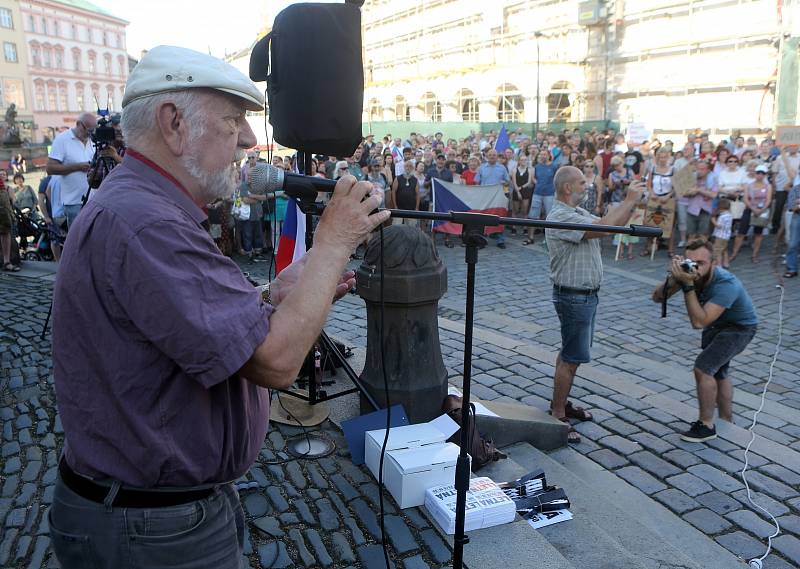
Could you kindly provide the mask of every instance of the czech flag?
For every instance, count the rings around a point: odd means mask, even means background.
[[[468,212],[483,213],[501,216],[508,216],[508,201],[502,184],[482,186],[471,186],[446,182],[434,178],[432,182],[433,194],[433,211],[440,213],[459,212]],[[462,225],[451,222],[437,221],[433,224],[434,231],[460,235],[462,231]],[[502,232],[505,228],[501,225],[486,228],[485,234]]]
[[[301,211],[295,199],[289,197],[289,202],[279,241],[276,257],[276,273],[280,273],[285,268],[296,260],[304,256],[306,252],[305,243],[306,217]]]

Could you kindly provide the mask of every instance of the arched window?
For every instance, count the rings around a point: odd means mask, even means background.
[[[106,75],[111,75],[112,73],[112,57],[110,53],[106,53],[103,55],[104,61],[104,71]]]
[[[460,89],[458,97],[458,106],[463,121],[471,122],[475,122],[479,120],[478,102],[471,90],[467,89]]]
[[[52,67],[52,47],[48,44],[43,44],[42,49],[42,65],[46,68]]]
[[[43,81],[37,80],[34,85],[35,105],[35,109],[38,111],[42,111],[46,110],[46,101],[45,86]]]
[[[107,99],[106,104],[106,108],[113,110],[115,109],[114,100],[115,102],[115,90],[113,85],[110,84],[106,86],[106,93]]]
[[[90,101],[90,107],[94,108],[100,105],[100,98],[99,85],[95,83],[92,83],[91,86],[92,97],[92,101]]]
[[[81,62],[82,54],[80,48],[74,47],[71,51],[72,55],[73,71],[81,71]]]
[[[41,46],[36,42],[30,42],[30,47],[31,59],[32,65],[38,67],[42,65],[41,58]]]
[[[75,84],[76,100],[76,105],[79,112],[86,110],[85,93],[85,85],[79,82]]]
[[[119,74],[122,78],[126,76],[126,58],[122,55],[118,55],[117,58],[119,69]]]
[[[406,101],[403,96],[397,96],[395,99],[395,112],[397,121],[410,121],[410,110]]]
[[[54,49],[54,58],[55,68],[58,70],[64,70],[64,50],[63,46],[57,45]]]
[[[382,110],[379,101],[375,98],[370,98],[368,105],[368,109],[369,119],[371,122],[380,121],[382,120]]]
[[[47,81],[47,111],[53,111],[58,110],[57,85],[55,81]]]
[[[68,96],[68,86],[66,81],[60,81],[58,84],[58,111],[69,111]]]
[[[565,81],[558,81],[550,88],[550,93],[547,98],[548,110],[548,121],[554,121],[558,122],[570,120],[572,109],[570,99],[571,87],[569,83]]]
[[[523,122],[523,108],[524,104],[523,99],[517,87],[511,84],[503,84],[498,91],[498,102],[497,106],[498,112],[498,120],[502,122]]]
[[[88,53],[88,68],[89,72],[93,74],[96,73],[96,53],[91,49]]]
[[[435,94],[431,92],[426,92],[422,97],[421,102],[422,108],[426,118],[432,122],[441,122],[442,118],[442,111],[441,104]]]

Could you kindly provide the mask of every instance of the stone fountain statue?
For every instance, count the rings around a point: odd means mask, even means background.
[[[22,142],[19,133],[19,129],[16,122],[17,112],[15,103],[11,103],[5,114],[5,124],[6,122],[5,135],[2,144],[7,147],[18,147],[22,145]]]

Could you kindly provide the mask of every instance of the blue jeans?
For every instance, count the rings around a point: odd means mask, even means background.
[[[64,213],[67,223],[67,229],[72,228],[71,227],[81,210],[82,206],[83,205],[78,204],[74,205],[63,205]]]
[[[138,508],[108,507],[81,497],[66,486],[59,475],[56,481],[52,507],[47,513],[52,547],[62,569],[82,569],[87,567],[143,569],[162,567],[239,569],[244,545],[245,520],[237,492],[231,484],[219,486],[209,497],[177,506],[154,508]]]
[[[262,229],[260,220],[254,221],[241,221],[242,237],[242,248],[246,253],[250,253],[254,248],[258,250],[263,249],[264,243]]]
[[[790,235],[790,242],[788,251],[786,257],[786,265],[787,271],[794,272],[798,272],[798,253],[800,249],[800,214],[793,212],[791,220],[789,233]]]
[[[554,286],[553,293],[553,303],[559,319],[561,327],[562,347],[559,355],[564,362],[575,364],[588,363],[591,359],[590,350],[593,340],[598,300],[597,292],[586,294],[560,291]]]

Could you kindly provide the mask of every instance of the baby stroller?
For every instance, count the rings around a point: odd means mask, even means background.
[[[50,235],[46,222],[28,208],[23,209],[15,208],[14,207],[17,225],[17,235],[19,239],[20,254],[23,259],[35,261],[52,261],[53,257],[50,245]]]

